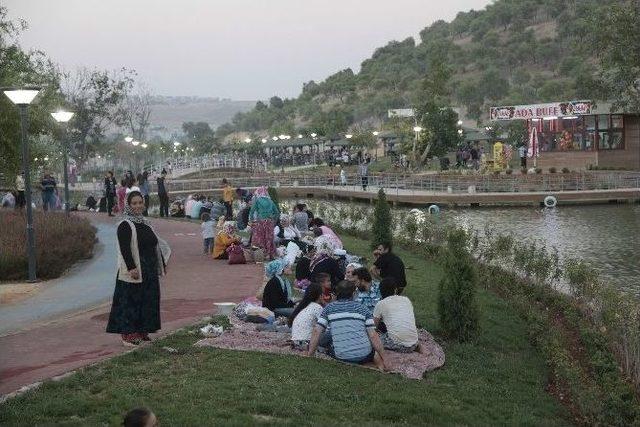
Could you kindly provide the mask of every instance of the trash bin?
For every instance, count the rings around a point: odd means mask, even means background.
[[[440,163],[440,169],[443,170],[448,170],[450,165],[450,161],[448,157],[442,157],[439,159]]]

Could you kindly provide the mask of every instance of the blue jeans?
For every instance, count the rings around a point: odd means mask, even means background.
[[[44,191],[42,194],[43,204],[43,209],[44,211],[53,210],[55,209],[55,197],[53,192]]]
[[[204,238],[203,243],[203,249],[205,254],[211,254],[213,251],[214,242],[214,238]]]

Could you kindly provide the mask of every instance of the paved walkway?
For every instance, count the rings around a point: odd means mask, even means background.
[[[27,299],[17,303],[0,307],[0,336],[16,331],[25,329],[36,323],[41,324],[49,319],[97,305],[105,302],[112,296],[113,290],[112,280],[115,272],[116,254],[113,249],[116,242],[115,227],[110,223],[96,223],[98,242],[94,249],[94,255],[90,260],[79,263],[61,278],[48,281],[43,284],[44,289]]]
[[[56,286],[57,298],[70,299],[69,301],[40,297],[39,304],[22,301],[35,312],[28,315],[26,308],[12,310],[14,322],[19,318],[25,322],[25,329],[0,337],[0,394],[6,394],[25,386],[125,352],[118,335],[104,333],[110,307],[109,299],[115,284],[114,238],[110,243],[105,240],[103,252],[113,252],[114,256],[106,254],[96,276],[84,275],[79,271],[70,275],[68,284],[63,278]],[[172,246],[172,254],[167,276],[161,279],[161,302],[162,330],[153,337],[165,335],[214,312],[214,302],[229,301],[239,301],[254,292],[262,278],[261,265],[238,265],[230,266],[223,261],[215,261],[201,254],[202,247],[198,224],[194,223],[155,219],[152,223],[158,234]],[[99,230],[113,230],[114,221],[102,214],[90,218],[99,225]],[[40,310],[48,310],[48,319],[44,322],[39,314]],[[77,286],[82,281],[86,285],[84,290]],[[48,305],[55,305],[52,310],[47,309]]]

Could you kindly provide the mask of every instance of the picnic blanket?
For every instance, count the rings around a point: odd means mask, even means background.
[[[206,338],[196,342],[194,346],[249,351],[255,351],[278,354],[304,356],[303,352],[292,349],[289,342],[290,333],[257,331],[255,324],[243,322],[234,315],[230,315],[229,319],[232,326],[231,330],[225,330],[223,334],[217,337]],[[419,329],[419,341],[427,349],[427,354],[421,354],[417,352],[409,353],[401,353],[390,351],[385,351],[388,372],[399,374],[410,379],[422,379],[425,373],[436,369],[444,365],[445,361],[444,351],[441,347],[427,331]],[[332,359],[328,356],[317,352],[316,357],[326,359]],[[372,362],[371,364],[361,366],[376,369]]]

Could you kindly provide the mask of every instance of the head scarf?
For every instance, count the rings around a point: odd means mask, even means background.
[[[288,214],[282,213],[280,216],[280,222],[281,224],[286,223],[291,224],[291,218]]]
[[[284,271],[287,265],[286,261],[282,259],[276,259],[266,264],[265,269],[265,273],[268,278],[271,278],[275,276],[281,276]]]
[[[253,194],[254,199],[255,198],[264,197],[270,198],[267,188],[263,186],[257,188],[256,189]]]
[[[235,225],[233,222],[229,221],[228,221],[224,223],[222,229],[223,232],[230,235],[234,233],[235,229]]]
[[[363,266],[362,264],[354,262],[350,263],[346,266],[346,269],[349,269],[351,266],[355,272],[356,269],[362,268]]]
[[[281,276],[288,265],[288,262],[284,259],[276,259],[266,264],[265,268],[265,272],[266,276],[270,279],[276,277],[280,283],[283,293],[285,293],[287,301],[291,301],[293,293],[290,281],[284,277]]]
[[[322,255],[329,256],[333,255],[336,248],[334,240],[330,236],[324,235],[320,235],[322,236],[317,237],[314,243],[314,246],[316,250],[316,256]]]
[[[129,199],[125,197],[125,203],[123,213],[123,219],[136,223],[141,224],[145,224],[150,225],[146,218],[141,214],[143,213],[137,214],[135,213],[129,204]],[[138,192],[140,198],[144,197]]]
[[[310,265],[310,269],[312,272],[319,263],[333,255],[335,248],[334,242],[326,236],[319,236],[314,243],[314,247],[316,251],[311,261]]]

